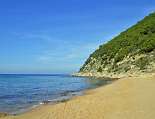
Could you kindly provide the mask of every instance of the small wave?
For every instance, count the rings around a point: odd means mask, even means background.
[[[46,100],[39,103],[41,105],[48,104],[54,102],[51,100]]]

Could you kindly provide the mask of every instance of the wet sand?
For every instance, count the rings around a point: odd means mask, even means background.
[[[8,116],[0,118],[2,119],[155,119],[155,73],[151,73],[147,74],[144,74],[139,76],[131,77],[125,77],[118,80],[108,85],[100,87],[99,88],[87,91],[85,95],[76,97],[68,101],[64,102],[54,105],[49,105],[49,104],[38,107],[26,113],[20,115],[14,116]]]

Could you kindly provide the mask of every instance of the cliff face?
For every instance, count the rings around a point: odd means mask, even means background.
[[[135,25],[123,32],[119,35],[107,43],[102,45],[93,53],[90,56],[86,61],[84,65],[81,68],[79,72],[80,75],[96,75],[117,74],[128,73],[147,72],[151,72],[155,70],[155,13],[152,13],[139,22]]]

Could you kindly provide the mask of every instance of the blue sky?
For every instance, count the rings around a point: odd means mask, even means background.
[[[145,16],[151,12],[155,10],[155,0],[88,0],[0,0],[0,73],[71,73],[77,71],[84,62],[93,51],[101,44],[106,42],[118,34],[122,31],[134,24]]]

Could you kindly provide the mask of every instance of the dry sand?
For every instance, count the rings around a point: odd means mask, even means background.
[[[155,74],[151,73],[153,74],[147,74],[136,77],[133,77],[123,78],[111,84],[92,90],[86,92],[86,95],[74,98],[69,101],[62,103],[57,104],[53,106],[51,105],[46,105],[36,108],[29,112],[16,116],[8,116],[4,118],[4,117],[1,119],[155,119]]]

